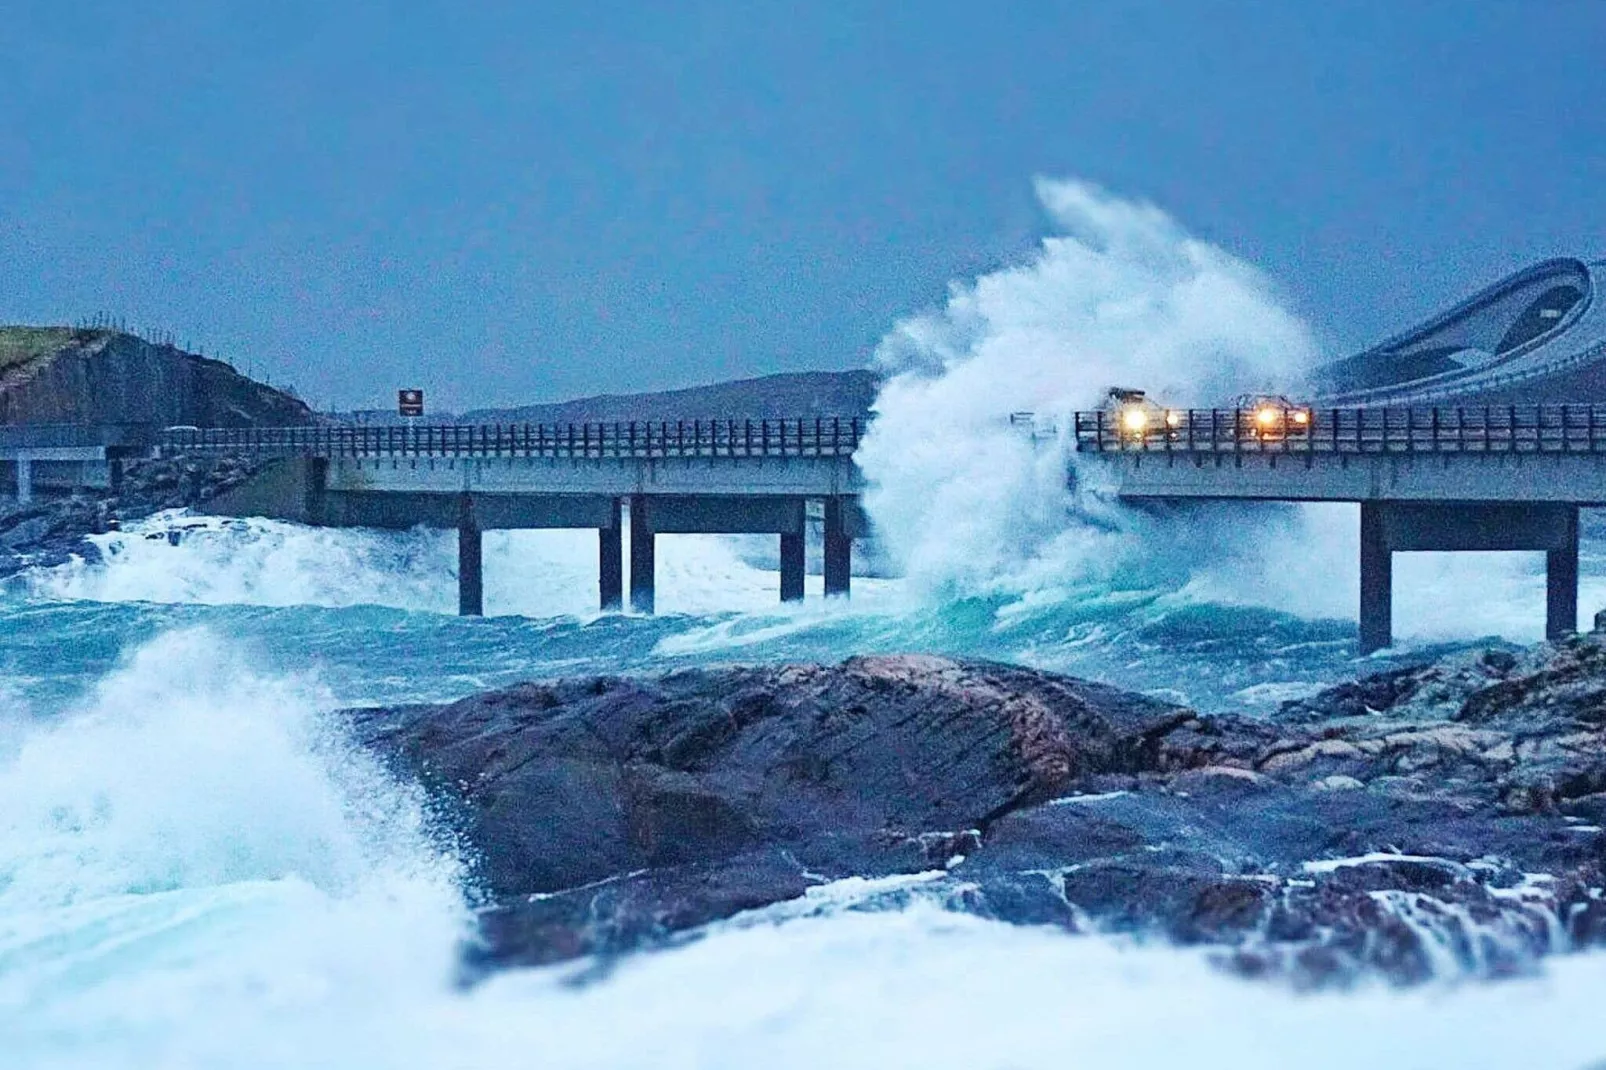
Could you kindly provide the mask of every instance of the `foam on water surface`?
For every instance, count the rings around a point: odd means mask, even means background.
[[[942,873],[821,886],[803,899],[725,922],[683,948],[629,959],[600,974],[584,964],[501,975],[471,990],[457,987],[456,957],[473,901],[452,843],[432,828],[423,799],[349,746],[328,711],[335,699],[315,674],[263,667],[250,650],[210,629],[182,628],[145,641],[64,708],[12,710],[0,759],[0,1047],[21,1067],[229,1066],[474,1067],[523,1051],[554,1067],[930,1066],[935,1067],[1166,1066],[1185,1053],[1190,1066],[1583,1066],[1603,1052],[1591,1009],[1606,982],[1606,959],[1596,955],[1551,960],[1538,978],[1492,986],[1442,985],[1407,994],[1382,988],[1314,997],[1226,977],[1189,950],[1007,926],[944,912],[922,894]]]

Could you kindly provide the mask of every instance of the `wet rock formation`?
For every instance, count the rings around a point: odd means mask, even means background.
[[[487,898],[476,966],[543,962],[649,946],[742,911],[799,909],[820,886],[847,877],[887,878],[864,886],[862,909],[919,898],[1012,922],[1128,932],[1210,947],[1228,969],[1325,985],[1377,973],[1404,983],[1450,972],[1492,977],[1528,969],[1537,956],[1606,939],[1606,833],[1606,647],[1592,635],[1520,654],[1470,655],[1333,688],[1265,719],[1213,716],[1084,681],[1000,664],[917,656],[859,657],[837,666],[695,669],[652,679],[611,678],[527,684],[445,705],[351,712],[357,736],[433,786],[472,851]]]
[[[56,566],[75,556],[98,561],[99,549],[88,537],[116,529],[125,523],[168,509],[201,508],[214,497],[246,482],[262,465],[252,458],[218,456],[214,457],[156,458],[127,463],[122,484],[114,491],[81,491],[68,497],[39,497],[29,504],[0,508],[0,578],[31,568]]]

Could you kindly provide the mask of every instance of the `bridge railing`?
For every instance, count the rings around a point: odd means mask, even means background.
[[[162,433],[160,445],[166,452],[336,457],[522,457],[625,459],[716,457],[847,457],[856,452],[864,430],[863,419],[823,417],[767,420],[707,420],[560,424],[323,426],[271,428],[171,428]]]
[[[1515,406],[1310,409],[1308,424],[1294,424],[1294,410],[1282,411],[1269,429],[1258,419],[1261,410],[1237,409],[1175,410],[1167,420],[1151,420],[1139,431],[1128,430],[1118,412],[1078,412],[1074,417],[1076,449],[1086,452],[1274,453],[1313,453],[1606,452],[1606,405],[1527,405]]]

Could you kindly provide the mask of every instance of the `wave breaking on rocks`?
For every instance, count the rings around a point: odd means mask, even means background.
[[[606,677],[525,684],[443,705],[350,711],[358,737],[431,787],[471,851],[484,904],[469,972],[622,953],[688,939],[716,920],[816,909],[891,909],[916,899],[991,918],[1077,932],[1116,932],[1210,948],[1221,966],[1246,976],[1283,978],[1298,986],[1337,986],[1376,976],[1400,983],[1524,974],[1543,956],[1606,941],[1606,640],[1595,634],[1519,652],[1472,653],[1335,687],[1261,718],[1209,714],[1103,685],[1006,664],[912,655],[853,658],[841,664],[691,669],[651,678]]]

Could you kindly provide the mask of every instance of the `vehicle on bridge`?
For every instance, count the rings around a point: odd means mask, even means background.
[[[1283,395],[1242,395],[1234,402],[1239,435],[1265,440],[1274,440],[1301,437],[1309,434],[1314,424],[1314,413],[1310,406],[1297,403]]]
[[[1123,437],[1144,438],[1156,435],[1174,435],[1183,424],[1183,415],[1180,411],[1165,408],[1148,397],[1145,391],[1131,388],[1113,387],[1107,391],[1105,410],[1109,420]]]

